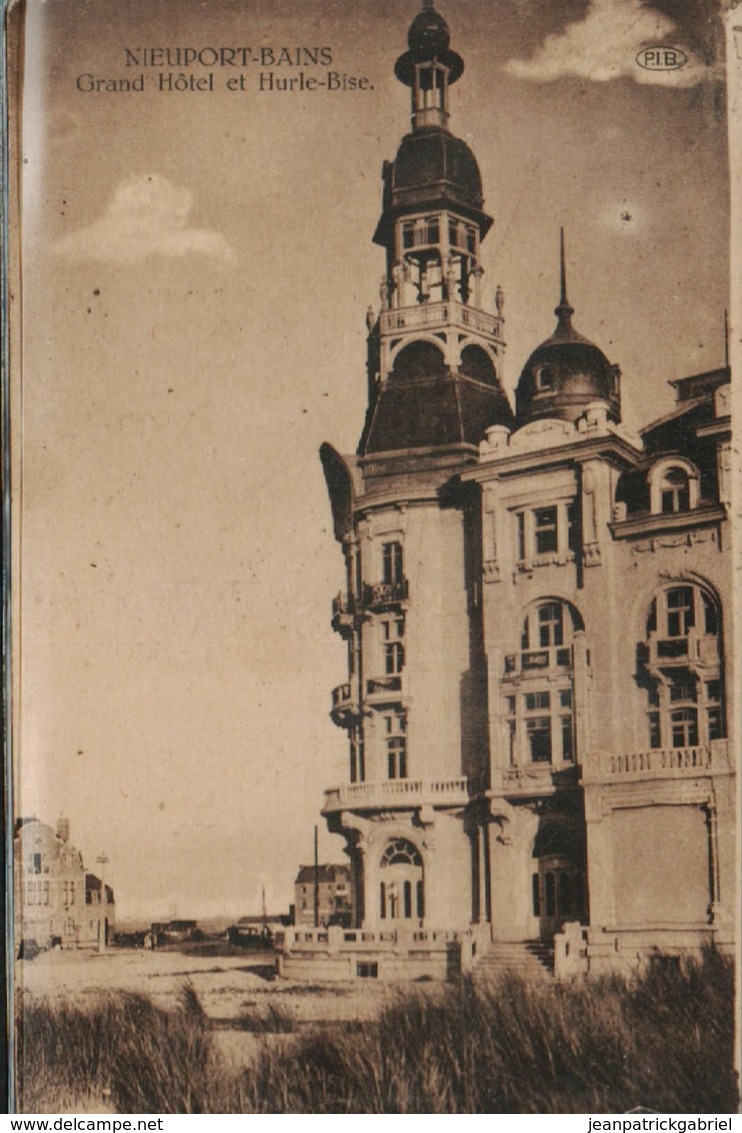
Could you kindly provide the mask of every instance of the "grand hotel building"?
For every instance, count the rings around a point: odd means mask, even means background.
[[[412,127],[383,171],[383,205],[374,239],[386,256],[380,310],[368,316],[368,409],[358,449],[353,456],[322,448],[336,536],[345,560],[344,587],[333,603],[332,626],[347,641],[348,673],[332,694],[332,720],[348,734],[347,779],[326,791],[323,813],[331,830],[344,836],[352,869],[353,927],[288,934],[280,964],[285,972],[391,976],[467,968],[512,949],[556,949],[557,974],[627,967],[658,949],[672,953],[709,942],[731,947],[735,912],[734,765],[728,737],[734,691],[726,661],[732,636],[730,528],[730,374],[726,368],[677,379],[675,409],[633,435],[622,427],[620,369],[575,328],[568,296],[563,242],[556,327],[522,368],[512,409],[501,382],[504,349],[502,293],[496,291],[493,311],[485,306],[480,247],[490,228],[477,161],[466,143],[449,131],[449,93],[464,69],[444,19],[426,2],[409,29],[408,50],[396,61],[395,74],[412,92]]]

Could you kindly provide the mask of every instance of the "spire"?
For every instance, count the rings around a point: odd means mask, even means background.
[[[560,231],[560,301],[554,312],[558,318],[557,332],[572,333],[571,317],[575,309],[570,305],[567,295],[565,250],[564,227]]]

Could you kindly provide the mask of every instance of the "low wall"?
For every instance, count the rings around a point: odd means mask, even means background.
[[[714,947],[721,953],[734,955],[735,947],[734,933],[731,925],[657,925],[650,928],[626,926],[618,928],[585,927],[577,923],[569,923],[554,937],[554,973],[557,980],[566,980],[578,976],[617,973],[629,974],[642,969],[654,958],[661,956],[676,957],[699,954],[704,947]]]
[[[318,980],[341,980],[361,978],[388,980],[445,979],[454,978],[471,966],[471,941],[462,946],[461,934],[430,930],[401,930],[382,932],[347,930],[334,926],[324,930],[288,929],[277,949],[277,967],[279,975],[293,979]]]

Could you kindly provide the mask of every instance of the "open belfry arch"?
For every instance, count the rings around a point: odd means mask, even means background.
[[[522,944],[552,955],[558,975],[629,967],[658,950],[677,952],[710,943],[732,948],[735,893],[734,770],[726,729],[735,709],[723,644],[731,640],[729,521],[730,375],[726,368],[677,380],[675,409],[634,436],[621,425],[620,369],[574,327],[564,241],[561,237],[555,330],[530,354],[517,383],[513,410],[502,384],[505,351],[503,287],[486,283],[479,250],[491,227],[475,155],[449,128],[451,89],[465,71],[444,19],[427,1],[414,20],[394,72],[411,94],[411,128],[383,172],[382,212],[373,239],[386,253],[378,310],[368,310],[368,407],[357,454],[342,455],[326,444],[320,451],[346,577],[332,607],[332,627],[347,641],[347,674],[332,692],[331,720],[348,735],[348,776],[326,791],[323,812],[330,830],[343,836],[351,865],[353,924],[287,933],[279,967],[292,975],[411,977],[448,974],[487,962],[488,953]]]

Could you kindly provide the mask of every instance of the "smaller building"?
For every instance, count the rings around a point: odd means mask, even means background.
[[[99,947],[109,942],[115,922],[114,890],[94,874],[86,872],[80,852],[69,842],[69,821],[61,816],[55,830],[33,817],[16,821],[14,836],[15,937],[17,950],[33,941],[38,948],[58,946],[65,948]]]
[[[350,924],[351,910],[351,873],[349,864],[321,864],[316,867],[312,865],[301,865],[295,881],[295,924],[315,925],[315,907],[318,925],[339,924]]]

